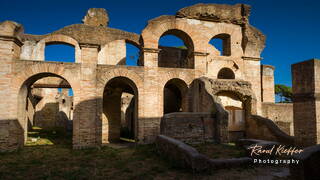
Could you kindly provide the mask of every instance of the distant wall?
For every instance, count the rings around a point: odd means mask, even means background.
[[[73,117],[72,106],[73,98],[63,93],[59,93],[57,88],[41,88],[40,90],[42,99],[40,101],[36,106],[34,110],[34,115],[33,124],[31,125],[37,126],[43,128],[48,128],[48,129],[56,127],[61,127],[71,129],[72,127],[72,115]]]
[[[178,67],[185,68],[192,68],[193,64],[188,64],[188,51],[189,50],[180,48],[172,47],[159,46],[160,51],[159,54],[158,58],[159,63],[159,67],[165,67],[180,68]]]
[[[214,136],[214,119],[210,113],[198,113],[182,112],[177,113],[170,113],[163,116],[161,123],[161,134],[189,143],[194,143],[208,141],[213,140]]]
[[[262,116],[267,118],[273,121],[281,130],[285,132],[289,135],[293,136],[294,135],[293,124],[293,104],[291,103],[262,103]]]

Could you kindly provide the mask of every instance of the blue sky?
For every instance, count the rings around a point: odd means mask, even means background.
[[[116,1],[96,0],[56,0],[52,1],[48,0],[30,0],[26,1],[12,0],[1,0],[0,13],[0,21],[7,20],[13,20],[23,24],[26,33],[39,34],[44,34],[49,33],[70,24],[80,23],[88,8],[94,7],[107,9],[110,19],[110,27],[138,33],[140,34],[149,19],[162,15],[172,15],[181,8],[198,3],[219,3],[228,4],[245,3],[252,6],[250,23],[262,31],[267,37],[266,47],[262,54],[263,59],[261,63],[274,65],[276,67],[275,76],[276,83],[291,85],[291,76],[290,65],[294,63],[312,58],[320,58],[320,37],[319,33],[320,25],[320,13],[317,11],[320,6],[320,1],[314,0],[237,0],[178,0],[144,1],[120,0]]]

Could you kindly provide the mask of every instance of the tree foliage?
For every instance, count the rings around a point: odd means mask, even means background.
[[[285,103],[292,102],[292,88],[288,86],[281,84],[276,84],[275,87],[275,94],[279,96],[280,97],[280,101],[281,103]]]

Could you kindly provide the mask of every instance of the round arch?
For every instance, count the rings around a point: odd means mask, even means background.
[[[165,34],[167,32],[171,32],[172,34],[172,31],[182,32],[188,35],[192,41],[194,47],[194,51],[198,51],[200,52],[202,51],[198,48],[201,48],[201,39],[203,39],[202,35],[198,33],[197,34],[197,30],[193,28],[193,26],[184,21],[177,21],[177,19],[173,16],[161,16],[156,18],[149,21],[148,20],[148,24],[142,32],[141,37],[143,41],[144,48],[146,48],[157,49],[159,45],[158,42],[161,36]],[[192,36],[197,35],[197,38]],[[175,36],[179,37],[179,34]],[[161,26],[161,28],[158,27]]]
[[[101,132],[101,133],[97,139],[98,143],[100,144],[104,144],[109,142],[108,139],[108,132],[107,134],[105,130],[109,127],[107,126],[106,125],[107,120],[106,118],[103,114],[103,100],[105,87],[106,85],[112,78],[117,77],[124,77],[129,79],[134,83],[140,93],[143,88],[143,78],[137,74],[137,73],[132,70],[123,67],[119,67],[119,68],[106,71],[102,72],[98,75],[97,84],[98,99],[97,104],[97,112],[99,117],[99,121],[97,123],[99,132]],[[142,111],[141,113],[142,108],[138,108],[139,113],[138,111],[137,115],[142,114]],[[135,137],[139,138],[138,135],[139,137],[138,130],[135,134]],[[139,122],[136,122],[136,128],[139,128]],[[140,98],[138,95],[136,99],[138,103]],[[103,133],[105,133],[103,138]],[[104,130],[102,129],[105,128]]]
[[[194,58],[195,60],[194,53],[194,44],[192,38],[185,32],[181,30],[177,29],[170,29],[161,34],[161,35],[158,40],[158,49],[160,50],[158,54],[158,67],[164,67],[183,68],[187,68],[194,69]],[[180,47],[169,46],[171,45],[162,46],[160,43],[161,38],[168,35],[171,35],[176,37],[180,39],[183,43],[185,47],[185,48]]]
[[[97,83],[98,81],[97,87],[97,91],[99,96],[100,96],[102,99],[105,86],[112,78],[117,77],[125,77],[129,79],[134,82],[134,83],[137,87],[139,91],[143,88],[143,77],[142,77],[133,70],[123,67],[120,67],[116,69],[111,69],[100,73],[98,76]]]
[[[51,34],[47,36],[39,41],[36,46],[34,56],[36,60],[45,60],[45,49],[46,45],[53,44],[63,44],[73,46],[75,49],[75,62],[77,63],[81,63],[81,50],[79,44],[76,40],[71,37],[65,35],[57,34]]]
[[[181,79],[177,78],[173,78],[166,82],[163,88],[163,114],[171,113],[174,112],[187,111],[187,100],[188,86],[186,82]]]
[[[217,78],[220,79],[235,79],[235,74],[232,69],[225,67],[221,69],[220,69],[217,75]]]
[[[218,39],[222,41],[221,47],[222,45],[221,50],[220,55],[223,56],[231,56],[232,51],[231,46],[231,38],[230,34],[224,33],[220,33],[222,34],[218,34],[211,38],[211,40],[207,43],[209,43],[213,40],[214,40]],[[213,44],[212,44],[216,50],[220,51],[220,50],[218,50],[216,46]]]
[[[102,135],[102,144],[112,142],[119,141],[121,137],[126,139],[130,139],[137,140],[138,108],[138,88],[134,82],[127,77],[121,76],[117,76],[110,79],[106,84],[104,88],[103,98],[102,103],[102,121],[101,125]]]
[[[24,131],[24,141],[25,143],[27,139],[28,125],[28,120],[27,116],[28,106],[28,101],[29,103],[28,97],[30,93],[31,87],[35,82],[43,78],[50,77],[57,77],[61,79],[65,82],[72,88],[72,85],[62,76],[58,74],[50,72],[38,72],[40,73],[35,73],[20,80],[21,83],[16,84],[18,88],[16,89],[18,90],[17,97],[17,119]],[[72,123],[74,129],[75,123]]]

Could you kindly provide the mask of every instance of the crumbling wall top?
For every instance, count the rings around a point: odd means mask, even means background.
[[[94,26],[101,26],[105,27],[108,26],[109,21],[109,17],[107,11],[103,8],[90,8],[87,12],[87,13],[82,20],[85,25]]]
[[[0,22],[0,35],[3,36],[15,36],[20,34],[24,32],[23,26],[20,24],[16,22],[12,21],[2,21],[4,22]]]
[[[42,35],[24,34],[19,35],[23,41],[33,41],[38,42],[50,35],[57,35],[55,34],[64,35],[70,37],[76,40],[80,44],[89,44],[104,45],[115,40],[125,40],[130,42],[136,45],[140,45],[140,35],[134,33],[128,32],[121,30],[107,27],[109,22],[109,18],[108,14],[106,10],[102,8],[90,8],[85,16],[82,20],[83,24],[73,24],[62,28],[49,34]]]
[[[139,45],[139,43],[140,35],[139,35],[135,33],[127,32],[122,30],[99,26],[92,26],[81,24],[74,24],[65,27],[54,32],[50,34],[42,35],[38,35],[24,34],[21,36],[23,40],[24,41],[28,40],[29,41],[35,41],[37,42],[47,37],[48,36],[55,34],[59,34],[63,35],[68,36],[76,40],[79,44],[83,43],[84,44],[93,44],[102,45],[106,44],[115,40],[127,40],[136,44]]]
[[[241,4],[232,5],[220,4],[204,4],[200,3],[195,5],[183,8],[179,10],[176,14],[177,17],[203,20],[207,21],[220,22],[231,23],[239,25],[247,23],[249,18],[250,12],[251,7],[249,5]]]

